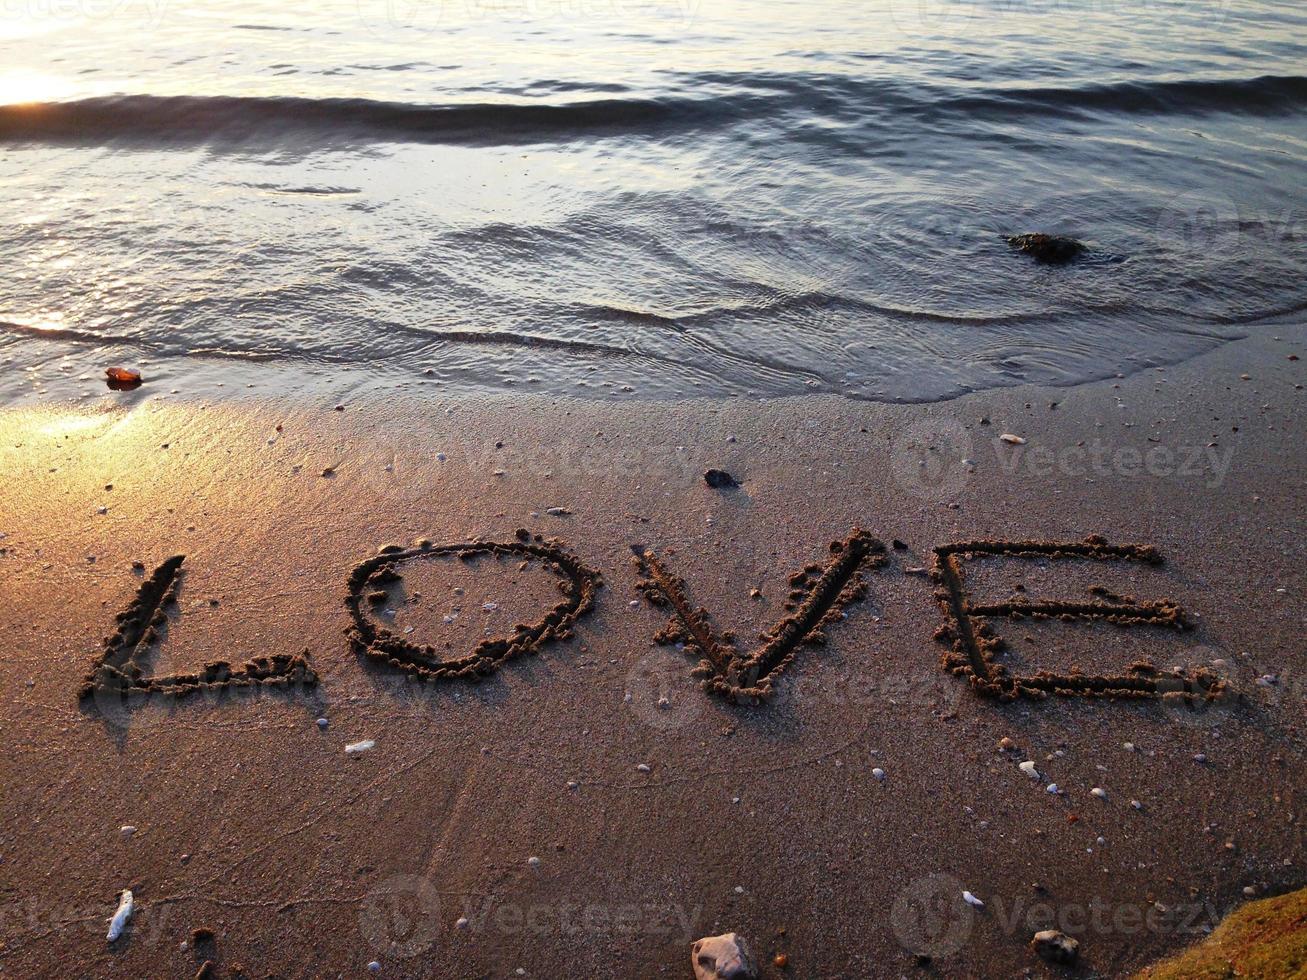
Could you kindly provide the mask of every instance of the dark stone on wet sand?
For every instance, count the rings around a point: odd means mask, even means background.
[[[703,475],[704,479],[708,486],[717,489],[724,489],[739,487],[738,481],[732,475],[725,471],[717,469],[708,469]]]
[[[1038,262],[1050,264],[1065,264],[1076,258],[1086,250],[1086,245],[1070,238],[1039,233],[1033,233],[1007,237],[1007,242],[1013,249],[1032,256]]]

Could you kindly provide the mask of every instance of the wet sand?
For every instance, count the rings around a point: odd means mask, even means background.
[[[1303,413],[1307,329],[1287,325],[1177,366],[1065,390],[1025,387],[914,407],[807,398],[610,405],[527,396],[460,397],[421,388],[281,400],[255,389],[218,402],[166,397],[150,381],[99,411],[30,408],[0,413],[0,562],[6,654],[0,661],[0,976],[191,977],[209,960],[215,977],[365,976],[375,960],[383,977],[687,977],[690,941],[729,930],[745,936],[768,977],[1003,976],[1052,973],[1026,945],[1050,924],[1080,938],[1082,976],[1120,976],[1193,941],[1240,901],[1305,885],[1303,729],[1307,722]],[[1142,662],[1184,678],[1206,669],[1227,687],[1221,701],[1070,695],[991,697],[941,662],[957,655],[931,575],[937,547],[963,542],[1084,542],[1155,547],[1162,564],[1016,555],[964,561],[969,602],[1011,613],[1018,603],[1175,602],[1189,628],[1117,618],[988,619],[1007,646],[993,655],[1009,676],[1120,677]],[[791,574],[826,562],[857,527],[885,544],[884,565],[864,564],[865,589],[826,622],[824,645],[794,645],[762,703],[707,694],[691,674],[700,657],[654,641],[676,609],[651,605],[631,550],[650,551],[743,655],[803,602]],[[175,602],[150,605],[132,647],[143,678],[195,677],[195,690],[141,689],[78,699],[128,608],[154,571],[181,554]],[[591,603],[551,636],[530,632],[578,586],[550,554],[442,546],[521,543],[519,528],[603,577]],[[287,664],[303,653],[309,669],[281,685],[232,686],[215,662]],[[354,569],[371,558],[353,605],[402,645],[379,657],[347,606]],[[107,921],[130,886],[137,908],[123,938],[106,943]],[[487,640],[485,663],[455,679],[437,665],[466,657]],[[735,475],[739,489],[710,489],[701,477],[712,466]]]

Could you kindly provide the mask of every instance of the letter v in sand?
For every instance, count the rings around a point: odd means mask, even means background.
[[[847,539],[830,544],[830,557],[824,565],[812,563],[788,579],[792,589],[786,607],[791,613],[761,637],[761,645],[749,653],[737,650],[732,633],[714,634],[706,610],[693,604],[684,581],[670,572],[653,552],[642,545],[632,545],[637,568],[643,577],[637,588],[654,607],[670,606],[674,614],[668,625],[654,637],[657,643],[684,643],[687,651],[702,658],[693,675],[702,677],[704,689],[731,699],[771,697],[773,680],[783,672],[800,644],[818,645],[825,642],[824,628],[839,620],[846,606],[866,595],[866,586],[861,574],[862,567],[879,568],[886,562],[884,543],[856,527]]]

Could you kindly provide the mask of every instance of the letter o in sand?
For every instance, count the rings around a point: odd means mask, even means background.
[[[602,577],[556,543],[520,530],[516,542],[479,542],[423,546],[407,549],[391,546],[356,566],[349,579],[346,601],[353,623],[346,633],[355,649],[370,658],[408,672],[424,681],[479,678],[492,672],[505,662],[523,654],[535,654],[545,642],[568,639],[577,620],[591,609]],[[558,577],[563,599],[534,624],[519,624],[510,636],[484,639],[469,654],[453,659],[438,659],[435,648],[414,643],[365,614],[365,598],[379,588],[401,577],[398,569],[408,562],[454,558],[469,559],[481,555],[539,561]]]

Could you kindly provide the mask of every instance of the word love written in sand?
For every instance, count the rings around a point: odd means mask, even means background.
[[[517,656],[536,653],[544,643],[569,638],[577,621],[592,609],[602,577],[559,543],[519,529],[514,542],[424,543],[411,550],[389,545],[353,569],[345,601],[353,623],[346,633],[353,648],[364,656],[427,682],[482,678]],[[1096,676],[1042,672],[1027,676],[1012,675],[994,659],[1005,645],[989,624],[994,617],[1102,621],[1121,626],[1147,625],[1183,629],[1187,625],[1180,607],[1169,598],[1141,603],[1095,586],[1096,601],[972,603],[964,584],[965,562],[987,558],[1066,559],[1161,563],[1155,548],[1136,545],[1112,546],[1094,536],[1080,543],[976,541],[944,545],[935,549],[936,598],[947,619],[935,636],[950,648],[941,661],[945,670],[967,678],[978,693],[1003,699],[1054,695],[1215,698],[1224,691],[1221,679],[1203,670],[1191,676],[1136,662],[1124,674]],[[785,618],[762,635],[755,651],[741,652],[731,632],[715,633],[706,610],[693,604],[688,587],[650,548],[634,546],[639,590],[652,605],[672,610],[671,622],[654,637],[658,643],[677,643],[700,661],[694,671],[707,691],[732,699],[766,699],[800,646],[826,643],[826,630],[844,618],[846,607],[867,594],[862,571],[882,569],[888,562],[884,544],[856,527],[847,539],[831,543],[826,563],[811,563],[790,577]],[[367,614],[366,603],[383,600],[409,563],[446,559],[468,561],[483,556],[537,561],[557,576],[562,599],[535,624],[518,623],[508,637],[484,639],[468,654],[451,660],[388,629]],[[180,696],[199,690],[230,687],[313,685],[318,681],[306,655],[255,657],[238,669],[221,660],[190,674],[148,677],[144,664],[167,619],[165,608],[175,604],[184,556],[169,558],[143,584],[84,684],[82,698],[116,695],[126,704],[132,694]]]

